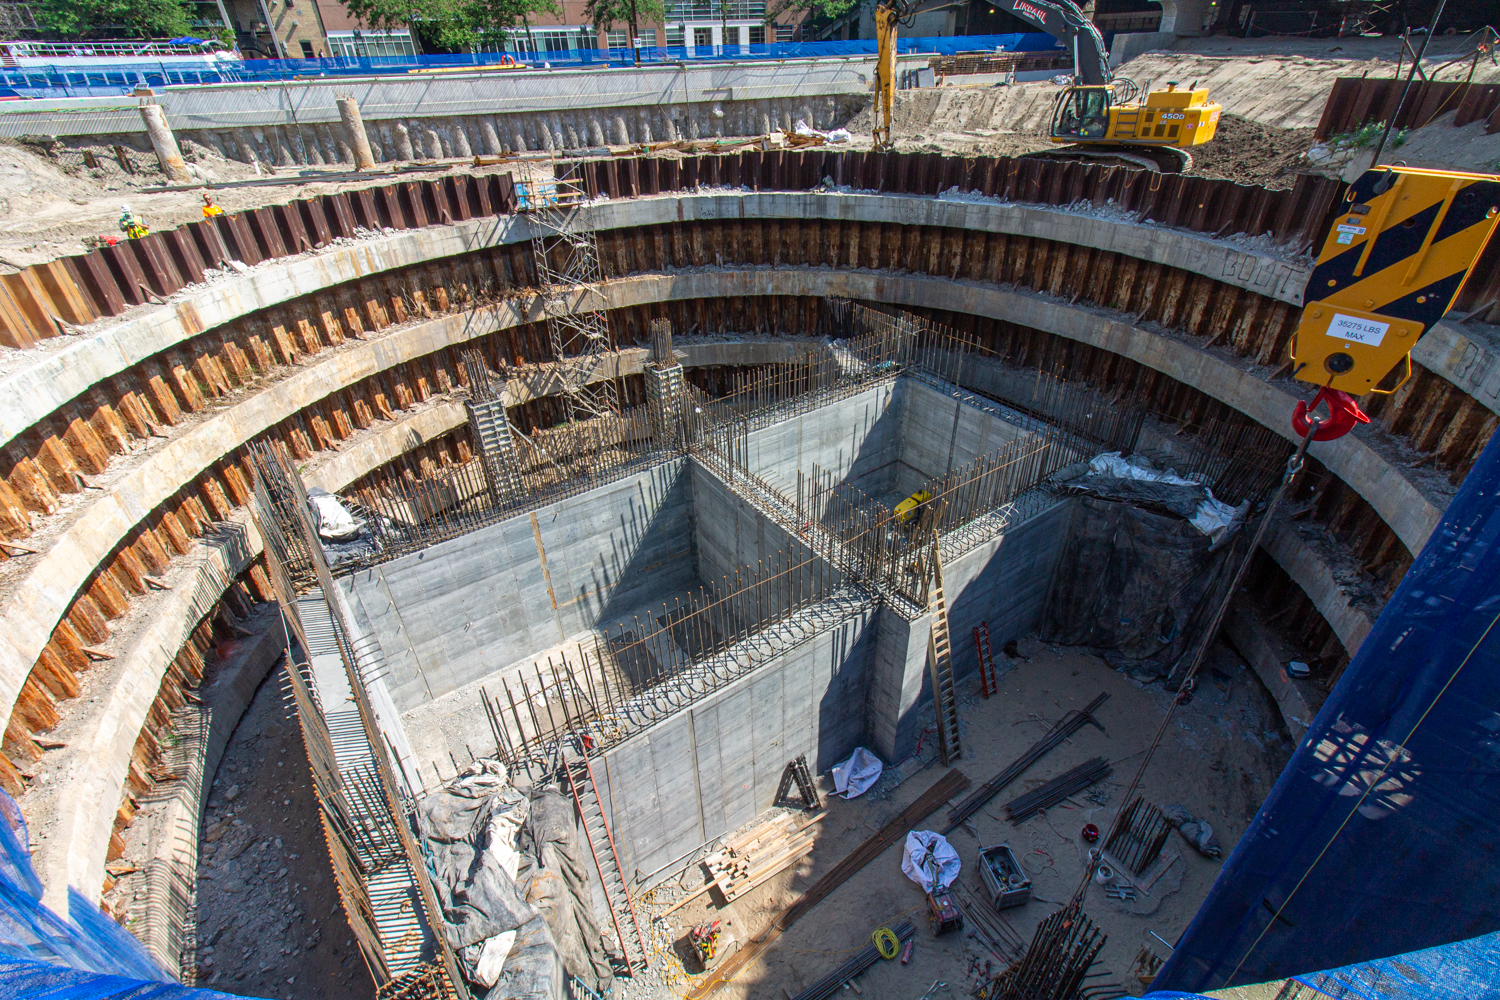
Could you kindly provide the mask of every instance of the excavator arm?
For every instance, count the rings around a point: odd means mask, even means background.
[[[895,148],[889,135],[895,98],[896,45],[899,21],[908,14],[909,8],[905,0],[879,0],[874,11],[874,20],[877,42],[877,55],[874,86],[874,114],[873,147],[877,152]]]
[[[1076,74],[1081,84],[1088,85],[1105,85],[1111,82],[1111,74],[1108,64],[1108,52],[1103,39],[1095,26],[1071,0],[992,0],[992,6],[998,10],[1004,10],[1033,24],[1073,50]]]

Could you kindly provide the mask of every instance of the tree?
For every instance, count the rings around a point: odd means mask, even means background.
[[[773,0],[767,5],[766,24],[771,24],[786,13],[796,13],[802,16],[798,19],[804,22],[804,40],[808,38],[809,29],[814,26],[822,26],[842,19],[862,4],[862,0]]]
[[[473,51],[485,38],[506,37],[532,13],[560,13],[560,8],[556,0],[346,0],[345,5],[351,13],[370,25],[387,30],[410,26],[416,30],[427,47],[448,51]]]
[[[634,51],[636,65],[640,64],[640,50],[633,44],[639,33],[639,26],[642,21],[652,24],[664,23],[666,14],[664,0],[586,0],[585,11],[596,31],[607,30],[616,23],[624,22],[629,26],[631,45]]]
[[[191,33],[191,21],[188,9],[180,0],[42,0],[33,7],[38,21],[48,29],[64,37],[80,37],[89,33],[105,33],[124,34],[128,37],[175,37]]]

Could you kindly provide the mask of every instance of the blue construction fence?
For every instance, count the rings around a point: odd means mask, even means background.
[[[326,77],[399,75],[413,72],[501,66],[520,58],[534,68],[578,69],[634,66],[636,53],[629,48],[608,49],[571,49],[527,55],[502,52],[444,55],[347,57],[294,59],[227,60],[216,63],[147,59],[85,67],[59,65],[0,67],[0,86],[16,97],[39,98],[127,95],[134,87],[278,82]],[[876,52],[875,40],[857,40],[746,45],[650,47],[641,49],[642,64],[754,61],[873,56]],[[945,55],[979,52],[1047,52],[1063,48],[1045,32],[1012,34],[898,38],[898,53]]]

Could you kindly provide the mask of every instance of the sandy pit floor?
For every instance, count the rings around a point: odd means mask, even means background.
[[[1035,899],[1002,915],[1027,943],[1037,924],[1070,898],[1079,885],[1087,849],[1079,834],[1086,822],[1107,828],[1172,697],[1159,684],[1141,685],[1085,651],[1021,644],[1031,656],[1001,678],[1001,693],[985,701],[970,693],[962,703],[964,758],[956,765],[978,785],[999,772],[1040,738],[1070,708],[1081,708],[1102,691],[1111,696],[1097,715],[1106,732],[1086,726],[976,813],[973,824],[984,844],[1009,843],[1033,880]],[[980,985],[985,960],[999,964],[984,946],[964,933],[935,938],[926,925],[923,893],[901,873],[900,844],[888,849],[811,911],[715,996],[727,1000],[793,997],[868,943],[875,928],[908,917],[918,926],[912,963],[881,962],[858,978],[864,1000],[916,1000],[936,982],[947,983],[934,997],[964,997]],[[1246,827],[1293,749],[1273,702],[1234,652],[1219,645],[1206,663],[1198,694],[1175,718],[1140,787],[1146,799],[1158,805],[1179,804],[1210,822],[1226,856]],[[721,910],[705,895],[652,926],[657,952],[651,969],[635,983],[621,982],[616,993],[625,1000],[665,1000],[688,991],[696,978],[685,975],[671,945],[702,920],[721,919],[725,934],[742,942],[753,937],[801,892],[925,791],[943,772],[935,763],[907,777],[887,799],[826,800],[828,815],[809,858]],[[1173,943],[1182,933],[1218,873],[1221,859],[1204,858],[1175,832],[1168,839],[1161,858],[1178,857],[1147,895],[1125,904],[1091,890],[1083,910],[1109,935],[1089,984],[1116,983],[1137,996],[1146,986],[1129,974],[1143,945],[1164,958],[1170,951],[1149,933]],[[1096,755],[1115,764],[1111,776],[1041,815],[1015,826],[1003,818],[1005,803]],[[643,898],[643,909],[660,912],[705,881],[700,867],[696,865]],[[975,837],[961,828],[950,836],[965,865],[958,882],[979,894]],[[942,808],[920,827],[940,830],[947,822]]]
[[[283,701],[279,676],[273,673],[257,694],[224,755],[206,819],[199,887],[199,942],[199,984],[248,996],[299,998],[309,986],[333,1000],[365,1000],[375,992],[344,921],[316,814],[300,732]],[[961,769],[977,786],[1007,766],[1071,708],[1081,708],[1103,691],[1111,696],[1097,714],[1105,732],[1086,726],[974,815],[973,827],[985,844],[1009,843],[1034,881],[1035,900],[1002,914],[1023,940],[1078,887],[1085,855],[1079,832],[1086,822],[1106,828],[1171,697],[1160,685],[1135,682],[1085,651],[1024,643],[998,694],[985,701],[963,684]],[[863,947],[876,927],[909,917],[918,926],[912,963],[881,962],[858,979],[867,1000],[915,1000],[937,980],[950,985],[942,997],[957,997],[978,985],[985,961],[999,962],[980,942],[959,933],[935,939],[925,924],[923,893],[900,872],[901,848],[894,845],[815,908],[716,996],[729,1000],[794,995]],[[1273,702],[1233,651],[1221,645],[1209,656],[1196,697],[1179,711],[1140,788],[1149,802],[1182,805],[1210,822],[1227,856],[1292,751]],[[903,767],[904,781],[849,802],[825,795],[827,815],[810,856],[722,910],[706,894],[650,928],[655,955],[645,975],[617,983],[617,1000],[671,1000],[693,986],[672,944],[705,918],[724,921],[725,942],[752,938],[819,877],[900,812],[941,776],[929,732],[920,758]],[[1138,995],[1145,987],[1128,975],[1143,944],[1164,958],[1168,951],[1149,932],[1175,942],[1208,890],[1220,867],[1173,833],[1161,857],[1178,856],[1148,896],[1127,905],[1091,891],[1084,909],[1109,936],[1090,983],[1116,982]],[[1004,803],[1096,755],[1115,764],[1111,776],[1044,814],[1013,827],[1004,817]],[[705,883],[697,864],[638,898],[643,921]],[[965,865],[959,884],[978,890],[975,837],[961,828],[950,837]],[[938,810],[920,828],[942,829],[947,811]]]

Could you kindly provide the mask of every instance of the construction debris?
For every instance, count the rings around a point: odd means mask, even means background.
[[[826,811],[805,820],[795,814],[783,815],[727,842],[721,849],[706,856],[701,862],[710,879],[709,883],[676,903],[662,914],[663,918],[712,889],[718,889],[721,905],[729,903],[763,883],[806,855],[815,843],[815,832],[810,829],[826,816]]]
[[[962,772],[954,769],[948,771],[910,805],[821,878],[777,918],[752,939],[732,958],[685,996],[689,1000],[703,1000],[731,980],[746,966],[750,964],[802,916],[901,838],[909,830],[967,787],[971,781]]]

